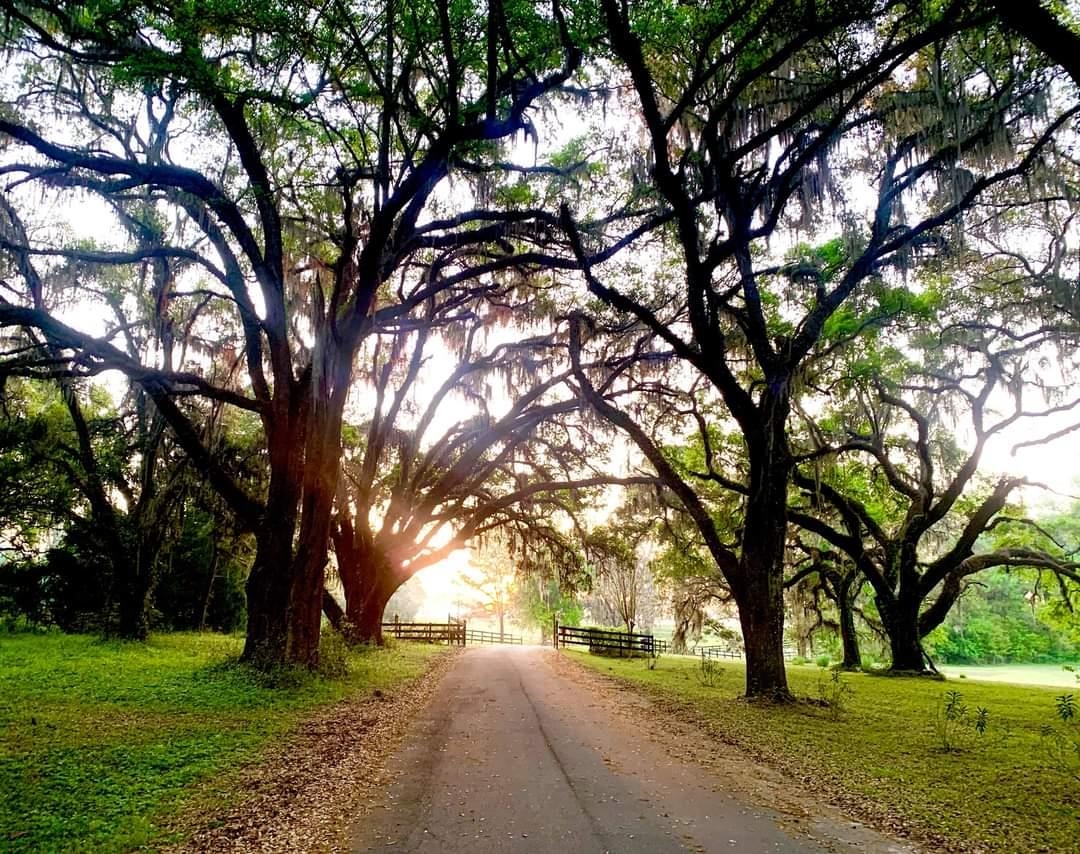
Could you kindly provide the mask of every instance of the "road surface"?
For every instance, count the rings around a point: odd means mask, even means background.
[[[875,835],[858,825],[819,818],[804,823],[808,831],[792,830],[790,817],[741,802],[719,788],[718,780],[697,764],[673,756],[660,745],[643,736],[635,724],[592,695],[580,679],[569,679],[554,650],[524,647],[470,648],[453,666],[387,766],[396,776],[383,801],[353,828],[352,850],[443,854],[499,852],[536,852],[542,854],[666,854],[670,852],[767,852],[771,854],[817,854],[828,851],[907,852],[913,849]],[[663,728],[666,721],[657,717],[653,725]]]

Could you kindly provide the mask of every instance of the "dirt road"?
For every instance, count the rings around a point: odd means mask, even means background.
[[[570,676],[554,651],[537,648],[494,647],[470,650],[457,661],[415,722],[403,745],[388,763],[397,779],[386,789],[386,799],[353,827],[353,852],[398,851],[440,854],[499,852],[537,852],[543,854],[665,854],[669,852],[835,852],[856,850],[881,854],[914,850],[831,815],[802,813],[801,818],[745,803],[726,793],[723,781],[695,763],[673,756],[663,743],[643,734],[642,725],[664,729],[664,719],[636,720],[619,714],[589,691],[588,684]]]

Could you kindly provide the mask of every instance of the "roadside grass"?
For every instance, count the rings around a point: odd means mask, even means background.
[[[382,691],[423,672],[428,660],[444,648],[405,644],[347,653],[347,675],[332,680],[289,669],[268,677],[237,663],[243,640],[235,637],[190,633],[155,635],[145,644],[102,641],[91,636],[0,634],[0,850],[13,852],[117,852],[151,848],[177,838],[166,830],[171,816],[193,802],[211,812],[235,804],[244,793],[219,784],[232,769],[257,761],[261,750],[296,726],[308,712],[359,692]]]
[[[1054,698],[1067,690],[959,680],[939,681],[865,674],[843,674],[843,680],[849,687],[837,709],[819,703],[828,690],[829,674],[814,665],[788,666],[790,688],[804,701],[787,707],[753,703],[739,698],[745,686],[743,663],[725,662],[710,688],[700,677],[700,662],[688,658],[666,657],[652,671],[639,661],[611,660],[571,651],[574,659],[646,692],[668,713],[696,721],[714,738],[732,744],[817,789],[831,799],[878,824],[932,842],[936,850],[1006,852],[1080,852],[1080,788],[1052,763],[1042,728],[1056,723]],[[977,706],[990,710],[986,732],[980,736],[968,725],[959,737],[963,749],[944,751],[940,730],[945,692],[959,690],[973,720]]]

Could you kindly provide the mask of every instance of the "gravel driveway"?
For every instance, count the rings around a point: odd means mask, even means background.
[[[825,809],[809,809],[777,780],[737,781],[730,765],[712,771],[693,760],[693,735],[649,712],[647,704],[612,690],[596,692],[596,675],[587,676],[552,650],[524,647],[471,648],[453,664],[387,764],[394,778],[368,814],[358,819],[352,829],[352,850],[483,854],[487,852],[537,852],[541,854],[660,854],[685,851],[708,852],[911,852],[911,846],[882,837]]]

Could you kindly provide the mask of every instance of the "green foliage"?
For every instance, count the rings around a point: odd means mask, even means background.
[[[258,759],[260,749],[286,735],[308,711],[361,691],[385,690],[422,672],[427,660],[442,648],[403,644],[392,652],[368,648],[347,653],[347,673],[330,681],[300,670],[276,679],[236,663],[241,639],[213,634],[154,635],[146,644],[101,641],[83,636],[17,634],[0,641],[0,844],[9,852],[115,852],[159,846],[178,810],[197,801],[209,811],[225,809],[243,797],[241,787],[227,785],[235,768]]]
[[[160,563],[153,595],[155,626],[167,630],[211,629],[230,633],[242,628],[246,615],[245,584],[254,544],[231,529],[228,516],[221,509],[212,513],[213,501],[186,506],[177,539]]]
[[[817,687],[817,697],[820,703],[828,710],[830,717],[834,720],[838,719],[848,707],[848,700],[853,692],[853,688],[848,680],[843,677],[839,668],[828,668],[827,663],[823,666],[819,663],[820,670]]]
[[[723,668],[717,660],[703,655],[700,659],[700,665],[698,675],[699,680],[702,686],[710,688],[716,687],[723,672]]]
[[[1054,697],[1057,725],[1045,725],[1042,730],[1044,749],[1052,768],[1075,782],[1080,782],[1080,722],[1077,718],[1077,703],[1072,693]],[[1065,670],[1075,671],[1071,666]],[[1080,682],[1080,673],[1076,678]]]
[[[349,665],[349,646],[342,634],[330,627],[324,625],[320,634],[318,672],[321,677],[328,679],[342,679],[348,675]]]
[[[996,569],[982,573],[978,585],[971,585],[943,624],[924,638],[924,646],[934,660],[953,663],[1057,662],[1075,660],[1080,652],[1080,645],[1066,631],[1072,612],[1066,612],[1063,620],[1055,625],[1054,617],[1060,604],[1054,600],[1033,605],[1030,598],[1038,588],[1035,573],[1027,571]]]
[[[583,616],[583,607],[574,595],[564,591],[556,580],[546,580],[537,578],[523,581],[515,587],[513,609],[516,616],[526,626],[539,628],[545,638],[549,637],[554,620],[557,615],[560,625],[579,626]]]
[[[934,711],[932,722],[932,730],[936,744],[941,751],[948,752],[970,749],[986,734],[989,718],[989,710],[981,706],[975,708],[974,714],[963,699],[963,695],[958,690],[949,690],[944,693]]]
[[[925,735],[918,724],[927,720],[928,710],[941,704],[941,684],[920,678],[890,678],[860,673],[844,675],[852,687],[841,719],[825,723],[817,702],[766,706],[740,701],[743,664],[726,662],[727,677],[711,689],[700,684],[697,660],[669,655],[662,670],[650,671],[631,663],[576,655],[574,659],[638,688],[663,704],[668,714],[690,721],[794,777],[812,779],[819,794],[843,802],[857,800],[889,824],[900,821],[915,840],[924,839],[931,850],[960,851],[976,848],[997,854],[1029,854],[1033,838],[1050,851],[1073,851],[1080,814],[1075,787],[1049,784],[1042,729],[1057,690],[968,680],[964,685],[964,703],[992,710],[987,731],[978,750],[927,753]],[[788,667],[788,681],[798,695],[814,697],[821,674],[814,666]]]

